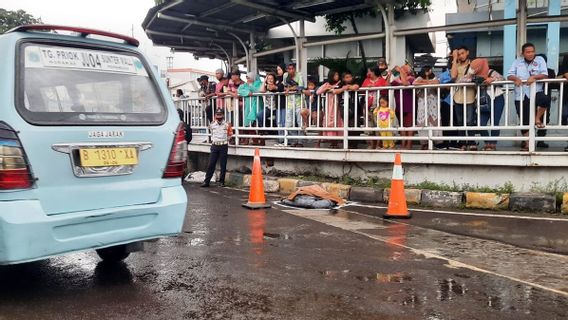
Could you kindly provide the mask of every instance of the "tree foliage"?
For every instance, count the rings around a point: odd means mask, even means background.
[[[41,18],[36,18],[30,14],[23,10],[11,11],[0,8],[0,34],[4,33],[9,30],[20,25],[27,24],[33,24],[42,23]]]
[[[407,0],[403,1],[396,1],[394,8],[395,15],[395,19],[403,15],[408,12],[414,15],[421,11],[426,12],[431,5],[431,0]]]
[[[375,8],[364,9],[327,15],[325,16],[326,22],[326,30],[330,32],[334,32],[335,34],[340,35],[346,30],[346,23],[351,23],[352,18],[359,18],[369,16],[374,18],[377,17],[379,11],[378,7],[373,7]],[[416,14],[420,11],[427,11],[431,4],[431,0],[407,0],[403,1],[396,1],[394,5],[395,19],[403,15],[407,12],[412,14]]]
[[[376,64],[377,60],[375,59],[364,61],[362,59],[350,57],[351,52],[349,52],[345,58],[318,58],[311,61],[308,63],[315,68],[321,65],[331,70],[338,71],[340,74],[346,71],[348,71],[352,73],[356,79],[361,81],[365,78],[366,70],[366,64]],[[325,79],[320,79],[321,82]]]
[[[326,23],[326,30],[329,32],[333,32],[337,35],[341,35],[347,28],[347,23],[350,24],[355,34],[358,35],[359,33],[356,22],[357,18],[361,18],[367,16],[374,18],[378,15],[379,10],[378,5],[375,7],[366,9],[356,10],[333,14],[325,15]],[[413,14],[417,14],[419,10],[427,11],[431,4],[431,0],[406,0],[402,1],[396,1],[393,8],[395,19],[399,18],[407,12]],[[365,49],[362,41],[358,41],[358,45],[360,50],[361,55],[362,69],[365,70],[367,66],[367,59]]]

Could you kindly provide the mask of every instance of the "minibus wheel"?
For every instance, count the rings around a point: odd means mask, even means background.
[[[118,246],[114,246],[105,248],[97,249],[96,251],[98,255],[103,261],[110,262],[117,262],[121,261],[125,259],[129,256],[130,252],[127,250],[127,246],[125,245],[116,245]]]

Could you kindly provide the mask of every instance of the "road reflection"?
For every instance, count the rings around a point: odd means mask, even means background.
[[[255,254],[259,256],[263,254],[264,246],[264,234],[266,222],[266,214],[265,210],[249,210],[247,215],[248,217],[248,222],[250,237],[250,241],[252,245],[252,250]]]

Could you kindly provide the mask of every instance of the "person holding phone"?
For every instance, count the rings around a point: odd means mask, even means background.
[[[295,128],[303,126],[301,114],[302,110],[302,99],[301,92],[304,88],[304,84],[302,79],[302,75],[297,71],[295,63],[289,63],[287,66],[287,71],[283,76],[286,99],[286,111],[285,124],[287,128]],[[292,147],[303,147],[303,144],[295,140],[289,140]],[[290,135],[299,135],[299,131],[291,130],[287,133]]]

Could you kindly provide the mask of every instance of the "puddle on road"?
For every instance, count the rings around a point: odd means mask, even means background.
[[[487,306],[492,309],[497,310],[503,310],[502,298],[495,296],[488,296],[487,299]]]
[[[398,283],[400,284],[407,283],[413,280],[411,276],[405,273],[399,272],[394,273],[377,273],[363,276],[359,275],[355,275],[354,278],[360,281],[365,282],[390,283]],[[325,278],[329,279],[346,278],[351,275],[351,270],[327,270],[318,272]]]
[[[357,276],[356,278],[361,281],[366,282],[375,281],[379,283],[401,283],[399,284],[406,283],[412,281],[412,277],[407,274],[401,273],[376,273],[375,275],[365,276]]]
[[[422,301],[416,292],[413,288],[405,288],[403,291],[408,295],[404,297],[401,302],[402,305],[407,306],[413,307],[413,308],[422,304]]]
[[[319,271],[319,273],[325,277],[331,279],[339,277],[337,276],[342,276],[343,278],[347,277],[345,276],[350,273],[350,270],[335,271],[331,270],[327,270],[325,271]]]
[[[452,300],[458,296],[462,296],[466,294],[467,290],[464,284],[458,284],[454,279],[448,278],[450,279],[444,279],[438,281],[437,297],[438,301]]]
[[[193,238],[195,239],[190,239],[187,244],[187,246],[193,247],[196,246],[200,246],[205,245],[205,240],[202,238]]]
[[[283,234],[273,233],[264,232],[263,235],[264,239],[267,240],[273,240],[277,239],[286,240],[292,239],[292,237],[291,236],[287,234]]]

